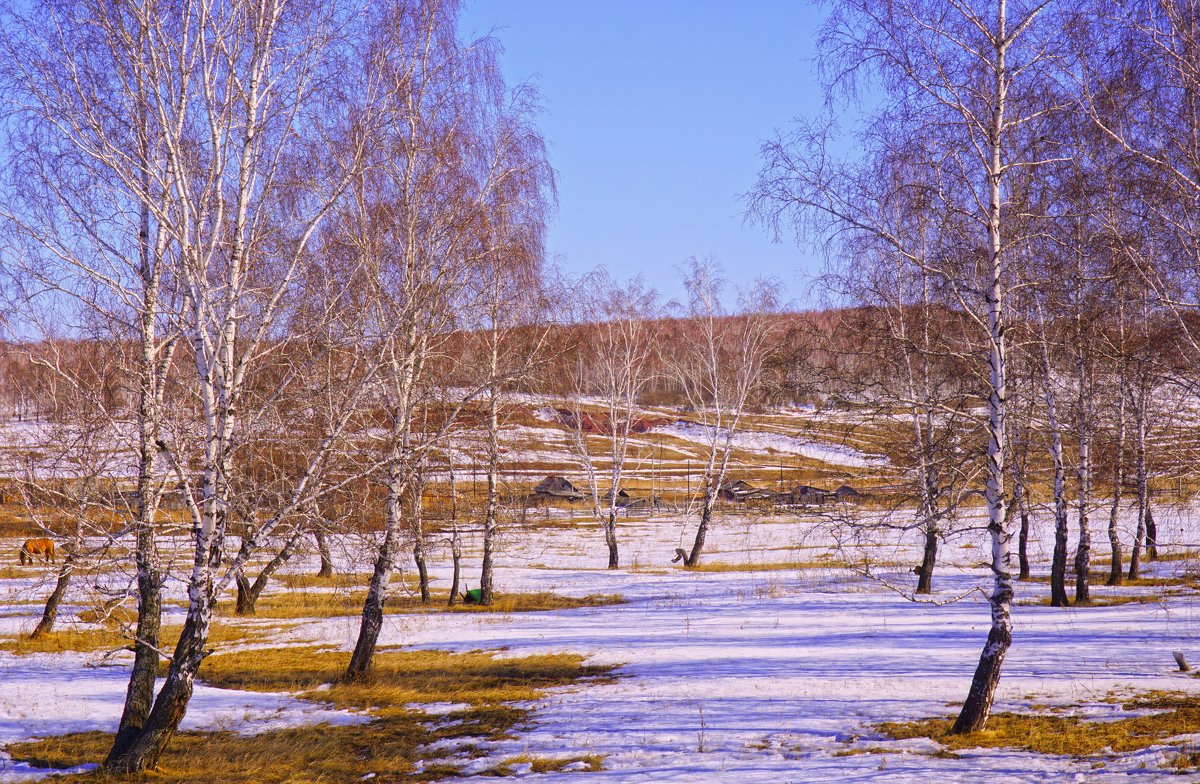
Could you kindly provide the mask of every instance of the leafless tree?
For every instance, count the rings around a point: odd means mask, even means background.
[[[499,440],[506,397],[517,381],[526,377],[543,358],[547,340],[546,315],[552,309],[543,275],[545,223],[554,198],[553,174],[547,161],[544,141],[532,125],[537,103],[526,88],[520,88],[505,102],[496,107],[493,131],[487,140],[486,155],[490,197],[486,203],[488,218],[478,235],[483,256],[476,280],[480,306],[473,322],[480,367],[487,382],[483,397],[486,408],[483,426],[486,439],[486,496],[483,512],[483,547],[480,575],[481,604],[491,604],[494,596],[494,555],[499,530],[501,454]]]
[[[656,293],[637,278],[621,286],[602,271],[584,281],[585,311],[575,358],[576,365],[572,378],[572,395],[568,402],[572,415],[569,427],[574,454],[585,475],[593,518],[602,526],[608,551],[608,569],[618,569],[620,564],[617,531],[617,517],[621,510],[621,494],[630,456],[630,437],[638,428],[640,399],[652,375],[654,350],[660,326]],[[583,400],[590,397],[599,404],[599,410],[585,410]],[[588,445],[597,441],[603,444],[603,451],[594,456]]]
[[[1068,552],[1068,519],[1066,477],[1063,442],[1063,429],[1059,415],[1058,396],[1056,389],[1056,379],[1055,366],[1051,358],[1050,341],[1044,304],[1039,302],[1036,306],[1036,327],[1041,365],[1041,382],[1046,418],[1050,433],[1050,451],[1053,467],[1053,487],[1055,534],[1051,572],[1051,604],[1057,608],[1069,605],[1065,586]]]
[[[137,465],[136,520],[139,615],[134,667],[117,743],[123,745],[148,714],[157,670],[162,571],[155,541],[157,511],[164,485],[159,446],[167,381],[179,334],[170,322],[175,306],[175,277],[169,270],[179,257],[171,232],[170,197],[171,160],[163,141],[171,121],[168,110],[185,98],[160,94],[168,81],[161,58],[174,44],[168,40],[178,29],[168,7],[40,2],[10,6],[3,13],[1,77],[18,110],[19,119],[10,126],[7,149],[11,164],[2,216],[7,230],[17,237],[27,261],[16,268],[26,292],[49,292],[58,305],[109,323],[136,347],[127,370],[136,381],[135,421]],[[47,307],[44,293],[34,307]]]
[[[111,565],[110,549],[115,537],[122,533],[124,515],[129,509],[127,494],[120,492],[118,481],[130,458],[119,412],[121,407],[119,354],[90,346],[88,351],[73,341],[61,341],[46,337],[30,350],[30,361],[46,379],[45,387],[53,393],[49,407],[55,416],[20,431],[19,444],[13,444],[15,457],[1,469],[18,480],[10,486],[10,500],[19,500],[36,529],[53,540],[59,553],[53,587],[44,604],[42,616],[30,636],[34,638],[50,633],[74,577]]]
[[[901,145],[861,172],[855,195],[862,217],[879,230],[840,236],[833,269],[821,278],[827,289],[838,294],[850,308],[831,351],[854,355],[857,361],[844,368],[834,368],[845,394],[883,420],[901,417],[907,426],[901,442],[893,446],[894,464],[906,470],[905,504],[915,502],[916,516],[912,522],[897,523],[891,515],[878,526],[919,529],[923,539],[923,557],[917,568],[916,594],[931,594],[939,542],[949,534],[973,474],[973,461],[962,459],[978,429],[969,413],[973,401],[970,356],[976,349],[972,323],[957,316],[957,305],[932,269],[938,265],[948,234],[952,242],[957,228],[956,216],[936,196],[936,183],[925,178],[923,149]]]
[[[148,707],[158,655],[150,648],[157,629],[156,607],[148,606],[138,648],[145,651],[131,681],[127,714],[109,765],[114,771],[152,768],[183,717],[205,649],[214,599],[243,563],[221,576],[232,459],[255,414],[240,408],[248,377],[276,345],[275,334],[311,235],[343,186],[355,158],[354,143],[332,143],[331,124],[342,122],[346,113],[325,111],[317,105],[335,99],[319,75],[335,51],[328,43],[344,29],[337,6],[295,6],[272,2],[199,7],[173,3],[129,5],[49,3],[13,9],[5,18],[5,76],[35,120],[18,149],[34,152],[24,158],[53,197],[53,232],[13,211],[7,216],[88,284],[62,287],[66,295],[123,304],[119,322],[133,325],[141,343],[142,461],[170,472],[184,485],[193,522],[194,565],[188,581],[190,602],[184,632],[171,660],[165,685]],[[194,451],[178,433],[163,430],[156,412],[177,333],[186,341],[205,436]],[[153,605],[160,577],[153,563],[154,491],[142,468],[139,554],[143,600]],[[59,252],[61,237],[89,243],[102,253]],[[164,315],[162,295],[167,284],[175,305]],[[303,480],[294,493],[297,504],[308,491]],[[54,167],[78,166],[62,179]],[[263,538],[276,527],[277,521],[262,524]],[[201,479],[189,471],[195,458]]]
[[[543,217],[538,213],[527,226],[514,218],[538,192],[545,167],[540,142],[519,99],[514,105],[499,78],[494,40],[460,44],[457,35],[457,3],[434,1],[412,5],[397,3],[384,7],[374,25],[376,69],[383,87],[379,103],[379,136],[372,148],[372,165],[356,185],[346,233],[357,257],[363,259],[370,278],[371,306],[386,370],[383,400],[389,433],[385,447],[386,499],[385,530],[366,597],[358,639],[346,673],[348,679],[362,678],[370,669],[382,622],[387,588],[404,533],[411,535],[424,597],[428,598],[424,530],[421,511],[422,481],[433,457],[452,434],[461,413],[478,397],[487,400],[496,421],[497,390],[505,381],[497,347],[483,381],[475,379],[464,389],[449,389],[431,373],[445,352],[462,347],[464,333],[479,326],[472,313],[489,312],[497,334],[508,303],[490,296],[480,280],[492,280],[496,269],[503,269],[510,239],[502,226],[518,225],[540,241]],[[527,160],[519,155],[532,148],[535,154]],[[485,533],[485,560],[491,541]]]
[[[834,98],[873,79],[886,97],[883,108],[873,112],[861,136],[868,150],[893,149],[897,138],[922,144],[938,193],[961,218],[957,239],[931,270],[953,291],[962,312],[974,320],[986,344],[987,379],[980,393],[987,398],[987,501],[994,585],[990,598],[992,625],[968,696],[953,731],[977,731],[987,721],[1004,657],[1011,642],[1012,574],[1005,481],[1009,441],[1007,437],[1006,297],[1011,280],[1006,258],[1020,238],[1011,200],[1014,179],[1026,176],[1043,161],[1042,152],[1027,145],[1062,109],[1056,101],[1055,18],[1045,2],[937,3],[908,0],[881,8],[867,2],[844,2],[835,9],[821,36],[822,63]],[[765,146],[766,163],[756,191],[760,213],[773,222],[832,218],[837,230],[874,234],[903,254],[906,244],[863,216],[847,183],[845,168],[830,156],[827,129],[809,127]]]
[[[663,361],[679,386],[699,427],[703,448],[699,497],[686,499],[688,515],[697,514],[698,524],[691,550],[678,549],[676,559],[686,567],[698,566],[722,487],[726,480],[741,419],[753,400],[770,347],[778,301],[777,287],[770,281],[758,281],[738,292],[738,315],[727,315],[722,299],[727,290],[715,260],[692,257],[683,271],[683,280],[688,296],[686,309],[676,325],[681,332],[673,345],[680,347]]]

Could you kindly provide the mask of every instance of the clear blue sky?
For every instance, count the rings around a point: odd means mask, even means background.
[[[545,107],[541,124],[558,177],[559,211],[549,231],[549,253],[574,275],[604,264],[620,280],[640,273],[668,299],[681,295],[677,269],[690,255],[714,255],[732,280],[766,276],[778,278],[795,306],[807,305],[807,277],[818,273],[819,259],[789,240],[775,245],[763,228],[743,223],[741,195],[751,188],[760,165],[758,144],[795,117],[819,112],[822,98],[811,59],[821,10],[799,0],[734,3],[703,0],[612,0],[586,3],[573,0],[466,0],[461,24],[464,35],[494,33],[504,46],[503,66],[509,83],[530,81],[539,87]]]

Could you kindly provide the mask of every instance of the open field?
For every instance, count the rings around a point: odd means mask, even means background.
[[[336,682],[356,638],[377,535],[367,525],[330,539],[338,571],[318,578],[312,544],[274,576],[251,618],[236,616],[232,586],[216,612],[208,661],[181,736],[155,775],[166,781],[360,781],[486,780],[509,775],[548,781],[666,782],[975,781],[1020,782],[1075,775],[1091,781],[1176,780],[1179,771],[1200,771],[1200,713],[1192,706],[1200,681],[1175,671],[1174,650],[1200,660],[1200,533],[1194,507],[1161,491],[1156,506],[1161,554],[1134,583],[1107,589],[1102,497],[1093,515],[1093,607],[1064,609],[1048,607],[1052,526],[1044,483],[1034,481],[1033,579],[1017,584],[1015,635],[988,730],[970,736],[945,735],[966,691],[988,628],[988,549],[981,500],[968,497],[941,544],[932,597],[909,597],[921,545],[894,454],[898,422],[886,415],[792,409],[747,415],[734,443],[729,476],[773,492],[808,483],[830,490],[846,482],[866,493],[856,502],[782,508],[767,502],[722,505],[700,565],[686,570],[670,562],[676,549],[691,542],[705,431],[679,410],[648,408],[654,428],[633,436],[625,487],[633,497],[659,496],[665,507],[629,510],[619,522],[622,570],[606,570],[602,531],[583,501],[525,504],[532,487],[548,474],[563,475],[585,490],[581,463],[548,397],[520,402],[503,432],[505,508],[494,606],[445,606],[450,582],[446,477],[432,476],[426,489],[433,602],[422,605],[411,562],[390,582],[379,670],[371,682],[350,688]],[[53,569],[15,563],[19,537],[0,541],[0,710],[0,727],[0,781],[23,780],[66,769],[72,780],[97,780],[87,769],[102,757],[120,710],[130,658],[132,561],[126,536],[84,567],[67,598],[57,632],[27,640],[51,586]],[[478,585],[481,540],[471,511],[482,491],[482,466],[467,459],[482,446],[468,436],[456,443],[470,469],[458,471],[465,588]],[[164,598],[164,644],[174,644],[186,605],[182,581],[174,580]],[[188,568],[187,540],[165,536],[161,549],[176,576]],[[13,537],[34,533],[19,504],[8,503],[0,522]],[[584,440],[597,471],[606,469],[603,438]],[[1134,510],[1126,508],[1119,533],[1131,541]],[[249,563],[252,577],[271,554],[264,549]]]
[[[556,524],[508,533],[497,578],[502,596],[519,597],[489,613],[389,612],[380,644],[397,651],[445,651],[448,656],[488,650],[520,667],[531,657],[566,654],[615,672],[617,678],[522,691],[505,686],[483,693],[455,678],[423,684],[405,676],[376,698],[328,692],[319,673],[289,675],[282,664],[253,668],[248,662],[304,662],[335,672],[357,633],[356,606],[339,598],[360,590],[362,573],[320,588],[311,557],[297,559],[263,598],[262,618],[235,621],[244,632],[218,634],[217,655],[184,728],[192,732],[227,731],[291,748],[307,727],[326,721],[330,738],[372,738],[397,781],[409,776],[525,774],[534,780],[615,782],[950,781],[1018,782],[1075,776],[1098,782],[1176,780],[1180,766],[1190,770],[1200,739],[1200,719],[1191,708],[1200,681],[1175,671],[1172,650],[1199,661],[1200,601],[1194,577],[1200,566],[1185,546],[1200,540],[1179,509],[1160,533],[1164,559],[1150,565],[1146,581],[1122,588],[1092,587],[1099,607],[1056,609],[1035,603],[1049,590],[1040,579],[1018,584],[1015,639],[1000,685],[995,711],[1006,716],[985,738],[956,738],[949,747],[931,739],[963,698],[988,626],[987,604],[973,588],[987,585],[979,531],[963,533],[945,545],[932,599],[946,604],[912,602],[887,586],[909,586],[917,553],[911,542],[879,536],[869,543],[842,544],[821,518],[728,516],[717,521],[707,568],[687,572],[669,564],[674,548],[691,533],[691,525],[676,517],[627,520],[620,527],[627,570],[604,571],[600,530],[555,515]],[[0,650],[0,739],[23,760],[0,762],[0,781],[37,776],[31,765],[75,765],[93,761],[102,741],[21,745],[28,738],[112,730],[124,688],[127,654],[108,655],[114,644],[111,629],[91,651],[17,654]],[[0,633],[11,636],[31,628],[44,587],[35,578],[41,566],[5,572]],[[391,741],[378,722],[401,721],[389,705],[430,711],[428,737],[413,739],[411,717]],[[471,707],[490,711],[471,733],[449,733],[442,716]],[[1097,720],[1132,729],[1116,740],[1070,741],[1071,731],[1094,739]],[[1038,520],[1035,554],[1041,575],[1048,557],[1048,523]],[[329,770],[327,781],[357,780],[365,772],[390,773],[357,765]],[[561,609],[521,608],[520,596],[564,597]],[[444,591],[449,576],[444,552],[434,552],[433,587]],[[300,588],[318,608],[306,618],[292,599]],[[474,541],[466,553],[468,583],[476,577]],[[1059,743],[1038,745],[1031,721]],[[65,621],[68,635],[103,628]],[[867,579],[848,565],[870,564],[877,579]],[[403,751],[381,749],[401,736],[409,738]],[[495,718],[505,704],[522,713]],[[240,780],[225,771],[212,780]]]

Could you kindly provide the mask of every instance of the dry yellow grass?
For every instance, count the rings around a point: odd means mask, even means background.
[[[1044,754],[1079,756],[1093,756],[1108,753],[1123,754],[1164,743],[1177,736],[1200,732],[1200,708],[1192,695],[1180,694],[1152,694],[1123,704],[1126,710],[1154,710],[1158,712],[1106,721],[1094,721],[1074,716],[1006,713],[993,714],[983,731],[959,735],[948,734],[954,719],[941,718],[902,723],[885,723],[875,726],[881,733],[895,739],[929,737],[952,751],[968,748],[1009,748]]]
[[[540,757],[528,754],[522,754],[504,760],[495,766],[481,773],[486,776],[509,776],[518,775],[518,771],[527,766],[528,772],[534,774],[562,772],[569,767],[572,771],[593,772],[603,770],[603,755],[597,754],[574,755],[563,757]]]
[[[330,577],[321,577],[311,573],[283,573],[274,575],[274,581],[287,588],[292,589],[319,588],[323,587],[337,589],[345,587],[366,586],[371,578],[371,574],[366,572],[359,572],[355,573],[336,573]],[[404,581],[407,584],[413,581],[406,575]]]
[[[26,635],[0,637],[0,650],[19,655],[40,653],[95,652],[113,651],[132,646],[133,634],[120,625],[86,626],[62,624],[49,633],[32,640]],[[227,621],[214,623],[210,631],[209,644],[222,646],[266,643],[274,636],[295,624],[236,623]],[[174,648],[182,629],[181,625],[165,626],[161,631],[161,646],[165,651]]]
[[[182,732],[174,738],[157,771],[144,777],[110,776],[100,773],[62,777],[59,782],[119,782],[152,780],[171,783],[268,784],[275,782],[357,782],[370,775],[376,781],[401,782],[431,781],[460,775],[460,764],[475,754],[475,742],[507,738],[528,717],[529,711],[508,703],[539,698],[546,688],[568,685],[606,674],[609,668],[582,665],[581,656],[555,655],[501,659],[482,653],[454,654],[442,651],[380,652],[370,680],[354,684],[336,684],[349,655],[306,648],[279,648],[213,656],[202,667],[202,677],[213,685],[267,691],[301,689],[301,696],[344,707],[368,710],[376,718],[363,725],[298,727],[246,737],[226,732]],[[82,733],[7,746],[7,751],[17,760],[45,767],[63,768],[102,759],[112,739],[107,733]],[[602,760],[595,754],[567,758],[513,757],[497,766],[499,775],[524,762],[538,772],[558,770],[576,761],[586,761],[591,769],[599,769]],[[411,703],[449,701],[468,703],[469,707],[441,716],[431,716],[408,707]],[[454,750],[429,748],[439,741],[458,741]]]
[[[447,608],[448,592],[434,591],[430,604],[422,604],[418,596],[402,595],[390,597],[386,603],[386,611],[394,613],[434,613],[439,612],[502,613],[546,611],[602,606],[622,603],[624,599],[620,595],[598,594],[581,597],[573,597],[547,592],[499,594],[491,605],[486,606],[458,604]],[[292,619],[311,617],[333,617],[357,615],[361,612],[366,592],[358,590],[341,592],[311,592],[295,591],[265,595],[259,599],[254,617]],[[221,606],[220,613],[231,615],[234,610],[233,603],[227,602]]]
[[[399,709],[411,703],[452,701],[476,705],[535,700],[545,688],[568,684],[580,678],[601,676],[612,668],[582,665],[582,656],[567,653],[507,658],[480,651],[456,654],[437,650],[402,651],[382,649],[376,656],[370,679],[342,684],[339,680],[350,655],[303,646],[241,651],[211,656],[204,664],[201,679],[217,687],[271,692],[287,691],[345,708]]]
[[[55,567],[50,564],[43,564],[39,562],[32,565],[23,566],[19,565],[10,565],[0,566],[0,579],[12,579],[35,578]]]
[[[0,637],[0,650],[19,655],[39,653],[90,652],[120,649],[129,645],[130,639],[118,630],[110,628],[78,627],[67,625],[31,640],[28,635]]]

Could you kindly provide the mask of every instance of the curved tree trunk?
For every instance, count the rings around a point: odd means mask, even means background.
[[[113,745],[105,761],[105,768],[115,765],[116,761],[128,753],[133,742],[145,725],[154,702],[154,691],[160,660],[161,596],[161,577],[159,571],[151,565],[151,559],[156,559],[156,548],[154,532],[152,526],[139,526],[137,553],[138,575],[138,615],[134,648],[134,659],[122,714]]]
[[[699,565],[712,515],[713,501],[713,492],[707,488],[702,505],[700,521],[697,530],[696,536],[691,550],[683,560],[683,565],[689,569]]]
[[[938,532],[935,526],[928,526],[924,535],[924,546],[922,562],[918,569],[918,583],[916,589],[916,594],[932,594],[932,574],[935,567],[938,543]]]
[[[401,488],[400,468],[393,464],[389,469],[389,486],[387,502],[387,529],[377,557],[363,608],[359,632],[354,651],[344,676],[347,681],[362,679],[369,674],[382,625],[388,584],[393,570],[400,544]]]
[[[1131,549],[1129,567],[1127,575],[1128,580],[1138,580],[1140,576],[1141,552],[1145,534],[1145,514],[1146,508],[1143,499],[1139,497],[1137,521],[1134,540]]]
[[[1110,546],[1110,566],[1109,575],[1106,582],[1107,586],[1120,586],[1123,581],[1123,553],[1117,527],[1120,498],[1119,494],[1114,498],[1109,517],[1108,530],[1108,535]]]
[[[430,600],[429,580],[424,543],[422,539],[419,539],[415,542],[413,550],[415,566],[418,574],[421,598],[422,604],[428,604]]]
[[[255,602],[249,598],[251,584],[243,569],[238,571],[235,576],[236,596],[235,611],[237,615],[253,615],[255,611]]]
[[[160,757],[184,718],[198,671],[205,656],[215,602],[214,570],[219,564],[219,550],[213,546],[211,537],[221,528],[220,513],[216,508],[212,476],[218,475],[225,466],[218,463],[216,469],[206,474],[203,495],[207,499],[195,544],[194,561],[188,585],[189,605],[182,631],[172,656],[166,678],[142,726],[132,734],[121,752],[110,752],[105,764],[106,771],[116,773],[139,773],[156,767]]]
[[[30,639],[35,639],[51,631],[56,620],[59,607],[69,585],[74,569],[75,554],[73,549],[67,555],[60,567],[55,586],[47,600],[40,621],[30,635]]]
[[[154,694],[160,660],[160,640],[163,574],[160,566],[157,548],[156,523],[159,495],[153,476],[153,464],[157,450],[158,430],[148,411],[151,401],[143,399],[141,445],[138,481],[138,503],[135,557],[138,590],[137,617],[134,646],[134,658],[122,713],[115,739],[105,762],[106,767],[125,755],[149,718],[154,701]]]
[[[608,564],[607,569],[619,569],[619,558],[618,543],[616,533],[616,515],[614,510],[610,508],[605,523],[605,537],[609,555]]]
[[[283,548],[264,566],[252,584],[245,576],[244,570],[239,572],[236,578],[237,591],[236,610],[237,615],[254,615],[256,611],[256,604],[274,573],[288,561],[298,549],[305,534],[303,530],[296,530],[288,540]]]
[[[951,730],[952,735],[975,732],[983,729],[991,710],[1005,655],[1012,642],[1011,631],[1011,619],[1006,612],[1001,619],[993,613],[993,624],[972,681],[968,696]]]
[[[922,562],[916,571],[918,579],[916,594],[925,595],[932,594],[932,576],[935,569],[939,534],[937,510],[933,505],[935,488],[927,487],[925,495],[926,500],[922,511],[925,519],[924,528],[924,544]]]
[[[184,717],[194,686],[194,682],[204,656],[211,622],[212,601],[204,601],[190,608],[165,681],[144,724],[123,753],[109,756],[105,766],[108,771],[119,773],[138,773],[156,768],[162,753],[173,737]]]
[[[326,536],[323,530],[318,528],[314,533],[320,560],[320,567],[316,577],[323,578],[331,578],[334,574],[333,560]]]

